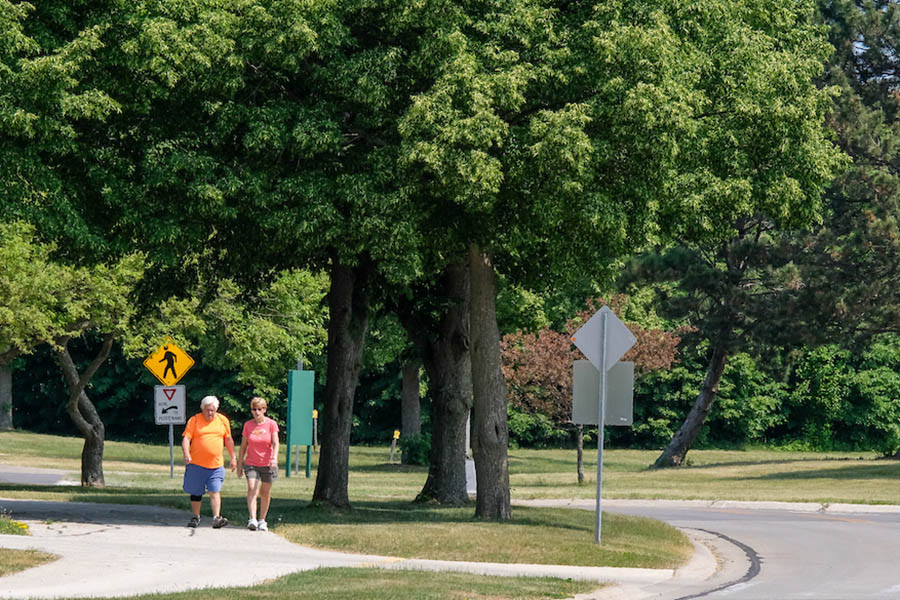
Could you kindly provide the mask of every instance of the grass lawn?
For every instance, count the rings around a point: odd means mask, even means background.
[[[55,555],[33,550],[15,550],[0,548],[0,577],[12,574],[25,569],[41,565],[59,558]]]
[[[659,451],[627,450],[611,450],[604,453],[603,496],[607,498],[736,500],[759,500],[797,502],[888,504],[900,504],[900,461],[885,459],[875,452],[792,452],[763,449],[742,450],[692,450],[688,455],[689,465],[672,469],[649,469]],[[510,485],[513,498],[594,498],[596,482],[596,449],[585,466],[585,484],[577,486],[574,451],[548,450],[530,450],[510,452]]]
[[[350,491],[354,509],[347,511],[309,505],[315,478],[306,479],[304,470],[287,478],[282,470],[276,483],[269,521],[271,530],[292,541],[316,547],[402,557],[476,561],[670,568],[683,564],[692,554],[691,544],[681,532],[654,520],[604,513],[604,544],[593,544],[593,514],[587,511],[516,507],[509,523],[474,520],[474,506],[444,507],[411,502],[426,480],[426,468],[387,464],[388,448],[354,448],[351,453]],[[595,583],[546,579],[490,577],[456,574],[326,569],[298,574],[253,588],[195,592],[153,598],[395,598],[565,598],[597,588]],[[78,486],[27,486],[0,483],[0,497],[151,504],[181,508],[188,514],[189,500],[181,490],[182,467],[178,464],[170,477],[168,446],[107,442],[105,448],[105,488],[82,488]],[[14,431],[0,433],[0,463],[59,469],[78,481],[82,440]],[[230,474],[223,489],[223,513],[239,524],[245,517],[245,483]]]
[[[288,477],[280,471],[269,519],[272,530],[292,541],[317,547],[405,557],[587,565],[673,567],[683,563],[691,553],[689,543],[679,531],[654,521],[604,512],[604,544],[593,545],[593,514],[589,511],[514,507],[512,521],[502,524],[474,520],[474,506],[450,508],[411,503],[428,475],[425,468],[388,464],[389,446],[351,448],[349,491],[354,510],[342,511],[310,506],[318,455],[313,455],[313,477],[305,478],[305,457],[301,457],[301,472]],[[882,459],[875,453],[804,453],[757,449],[741,451],[691,450],[687,467],[663,470],[649,469],[658,451],[608,450],[604,453],[603,497],[869,503],[895,504],[900,496],[900,462]],[[516,578],[491,578],[466,575],[326,569],[295,575],[250,589],[191,592],[190,598],[313,598],[344,598],[355,585],[370,598],[536,598],[567,597],[590,589],[591,584]],[[138,503],[171,506],[188,511],[189,501],[181,489],[182,466],[177,464],[170,478],[169,447],[164,443],[157,445],[106,442],[104,466],[107,488],[86,490],[76,486],[23,486],[0,483],[0,496],[79,501]],[[509,456],[512,499],[595,497],[596,451],[586,452],[585,482],[577,484],[575,450],[511,450]],[[16,431],[0,433],[0,464],[62,469],[78,482],[82,439],[42,435]],[[238,523],[245,518],[245,483],[229,473],[223,491],[223,513]],[[187,593],[152,598],[188,598]]]
[[[387,571],[378,569],[328,568],[289,575],[268,583],[249,588],[230,588],[195,590],[179,593],[130,596],[126,600],[414,600],[527,600],[564,599],[596,589],[596,584],[549,578],[520,578],[479,576],[457,573],[433,573],[409,571]]]

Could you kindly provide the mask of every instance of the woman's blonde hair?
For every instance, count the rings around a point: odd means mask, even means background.
[[[267,408],[267,401],[263,398],[259,397],[255,397],[251,399],[250,408],[259,408],[257,407]]]

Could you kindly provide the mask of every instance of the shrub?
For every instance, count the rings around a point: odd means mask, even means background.
[[[401,437],[399,443],[402,455],[402,460],[403,464],[412,465],[420,465],[427,466],[429,463],[429,457],[431,446],[431,438],[429,434],[417,434],[405,437]]]

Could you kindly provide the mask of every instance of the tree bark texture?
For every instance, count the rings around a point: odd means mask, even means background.
[[[404,437],[409,437],[421,434],[420,384],[419,379],[419,369],[420,365],[418,361],[407,361],[401,367],[402,376],[401,409],[401,432]]]
[[[411,339],[421,352],[425,369],[429,378],[432,397],[432,437],[428,477],[416,500],[438,502],[444,504],[461,504],[468,501],[465,466],[466,456],[466,426],[472,405],[471,364],[469,352],[469,284],[468,267],[464,261],[447,267],[442,277],[443,292],[451,302],[439,319],[436,332],[430,331],[408,310],[402,311],[401,320]]]
[[[105,437],[105,427],[94,405],[90,400],[85,391],[90,380],[108,356],[113,340],[113,334],[107,334],[99,352],[84,372],[79,373],[68,349],[68,338],[59,339],[60,348],[55,354],[69,391],[69,395],[66,410],[84,439],[81,461],[81,486],[86,487],[101,487],[105,485],[103,470],[103,457]]]
[[[511,519],[508,461],[507,387],[500,368],[500,337],[496,317],[496,294],[493,265],[490,259],[476,244],[469,247],[470,289],[470,323],[472,378],[474,404],[472,422],[473,428],[472,443],[476,472],[477,497],[475,517],[497,520]]]
[[[579,484],[582,484],[584,480],[584,438],[583,425],[579,424],[575,426],[576,445],[577,453],[577,480]]]
[[[407,439],[421,435],[421,430],[420,384],[419,379],[420,364],[418,360],[411,360],[403,363],[401,367],[401,433],[402,439]],[[401,459],[403,464],[410,464],[411,456],[410,452],[402,452]]]
[[[659,468],[678,466],[683,464],[685,457],[698,435],[716,398],[721,380],[727,360],[728,351],[723,347],[717,345],[711,353],[706,376],[695,403],[681,427],[655,462],[654,466]]]
[[[329,295],[328,354],[324,409],[322,415],[321,446],[313,502],[321,502],[332,506],[346,508],[350,506],[348,491],[349,452],[354,397],[361,365],[365,336],[368,325],[370,297],[369,290],[372,269],[370,260],[364,259],[356,266],[343,265],[335,252],[332,257],[331,284]]]
[[[12,411],[12,371],[8,364],[0,364],[0,430],[8,430],[13,428]]]

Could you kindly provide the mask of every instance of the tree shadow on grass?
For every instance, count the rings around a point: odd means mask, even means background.
[[[854,480],[858,479],[875,480],[897,480],[900,476],[900,464],[896,463],[879,463],[881,464],[849,465],[845,468],[832,468],[774,473],[744,478],[745,480],[774,481],[808,480],[817,479],[837,479]]]
[[[170,494],[165,495],[139,496],[132,489],[130,494],[114,493],[76,493],[71,500],[62,501],[18,498],[0,500],[0,507],[16,520],[52,521],[106,525],[127,524],[171,526],[184,527],[189,510],[187,499]],[[36,491],[45,492],[49,490],[46,486]],[[18,486],[17,490],[25,490],[26,486]],[[71,495],[71,486],[64,490]]]
[[[277,513],[282,523],[323,525],[328,524],[340,525],[363,524],[488,524],[492,522],[474,518],[474,502],[458,506],[442,506],[405,501],[355,502],[350,509],[341,509],[323,505],[299,504],[295,501],[275,498],[272,502],[270,513]],[[581,530],[585,527],[578,523],[578,519],[566,519],[561,516],[570,514],[563,509],[534,509],[526,507],[516,507],[513,512],[513,518],[497,525],[514,527],[525,526],[541,526],[565,529]]]
[[[396,473],[422,473],[427,472],[428,466],[408,465],[400,463],[382,463],[372,465],[354,466],[351,470],[355,472],[373,472]]]
[[[667,467],[662,469],[649,465],[642,471],[660,471],[664,472],[668,470],[675,472],[679,470],[699,470],[723,468],[757,466],[765,465],[796,464],[800,464],[814,462],[853,462],[869,460],[863,457],[857,459],[845,457],[826,457],[822,458],[796,459],[787,459],[755,461],[750,460],[744,461],[738,461],[718,462],[698,465],[690,463],[679,467]]]

